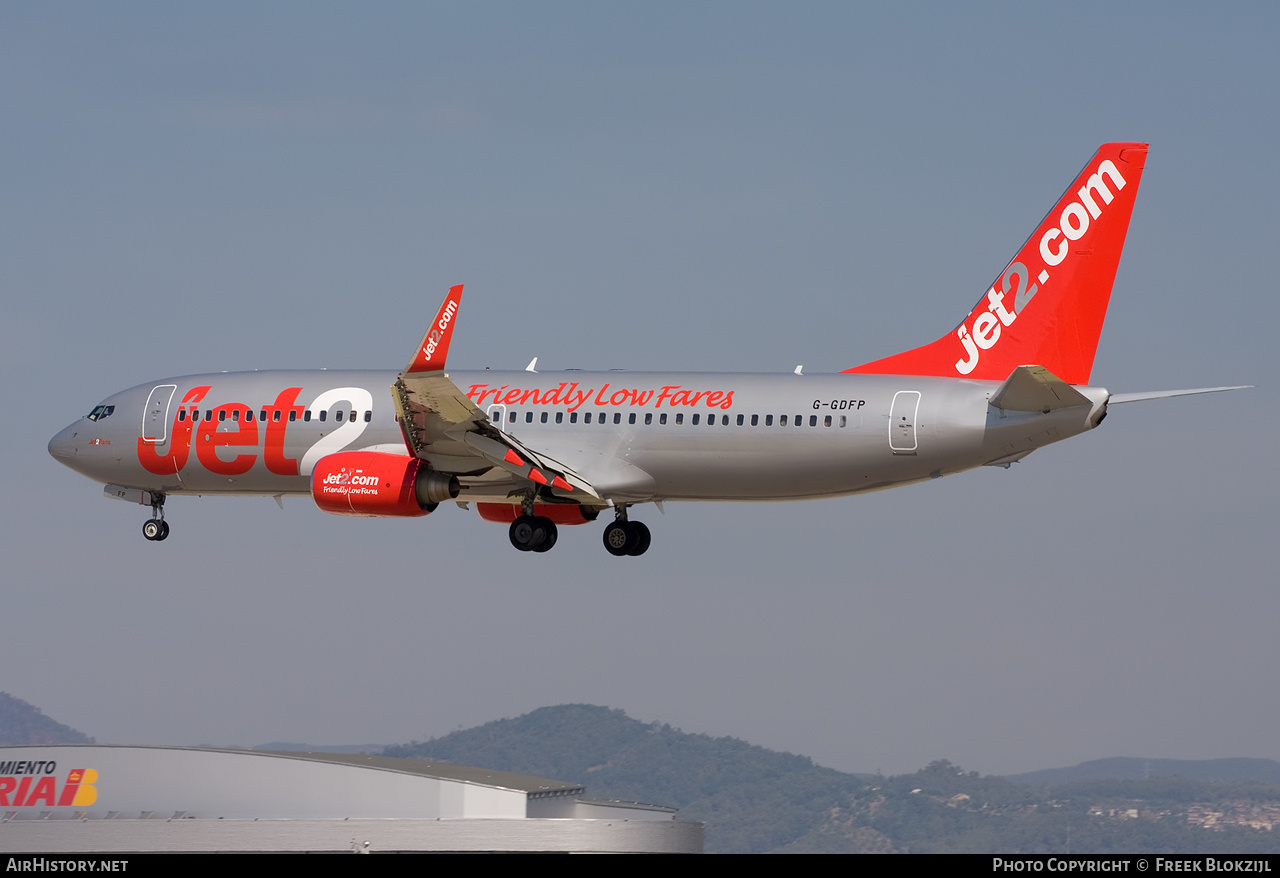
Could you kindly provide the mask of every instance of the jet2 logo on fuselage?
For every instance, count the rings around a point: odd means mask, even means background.
[[[356,440],[368,425],[354,416],[357,410],[372,411],[372,397],[366,389],[355,387],[335,388],[320,394],[307,406],[296,404],[302,387],[285,388],[270,405],[251,406],[241,403],[226,403],[208,408],[200,418],[197,404],[211,391],[211,386],[201,386],[189,392],[175,411],[169,441],[161,447],[140,437],[137,442],[138,460],[147,471],[159,475],[170,475],[184,470],[193,449],[200,465],[209,472],[227,476],[238,476],[249,472],[260,459],[269,473],[285,476],[308,475],[316,460],[325,455],[342,449]],[[305,452],[301,467],[298,458],[287,456],[286,433],[293,424],[295,432],[305,428],[299,422],[305,422],[320,433]],[[352,418],[327,426],[316,415],[336,407],[346,410],[349,405]],[[236,453],[226,459],[227,448]]]

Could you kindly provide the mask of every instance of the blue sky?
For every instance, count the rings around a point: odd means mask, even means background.
[[[910,771],[941,757],[982,773],[1029,770],[1113,755],[1280,757],[1275,735],[1277,463],[1262,439],[1277,432],[1274,252],[1277,236],[1277,11],[1271,4],[621,4],[9,3],[0,12],[0,362],[11,399],[0,466],[11,491],[2,535],[7,633],[0,641],[0,687],[107,743],[399,742],[571,700],[607,704],[640,717],[801,753],[843,770]],[[1152,145],[1092,380],[1117,392],[1252,382],[1248,392],[1122,407],[1096,433],[1038,452],[1009,471],[987,470],[869,497],[785,505],[674,504],[646,515],[655,547],[624,564],[604,554],[595,526],[563,531],[555,552],[535,557],[512,551],[502,530],[454,507],[416,521],[354,521],[325,516],[307,500],[175,499],[167,508],[175,536],[160,546],[138,536],[143,511],[116,502],[45,454],[47,438],[113,391],[168,375],[255,368],[399,368],[451,283],[468,284],[450,356],[455,367],[605,368],[832,372],[936,338],[964,315],[1100,142],[1144,139]]]

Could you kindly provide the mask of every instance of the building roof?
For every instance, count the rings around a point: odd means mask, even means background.
[[[449,763],[417,759],[313,751],[309,752],[262,750],[236,752],[259,753],[272,756],[298,758],[406,773],[441,779],[461,781],[524,792],[533,797],[544,795],[582,795],[585,786],[530,775],[457,765]]]

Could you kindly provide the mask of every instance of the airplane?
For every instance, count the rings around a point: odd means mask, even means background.
[[[1008,467],[1039,448],[1098,427],[1112,404],[1237,389],[1241,386],[1120,394],[1087,383],[1149,147],[1144,143],[1107,143],[1099,148],[1060,199],[956,328],[929,344],[833,374],[732,374],[536,371],[536,357],[524,371],[452,372],[445,366],[464,288],[452,286],[413,357],[400,372],[281,371],[192,375],[149,382],[110,396],[51,439],[48,448],[55,460],[105,485],[106,496],[152,507],[142,533],[153,542],[169,537],[164,504],[170,495],[259,495],[309,495],[324,512],[350,516],[419,517],[451,501],[507,528],[517,550],[544,553],[556,544],[559,527],[584,524],[611,510],[602,540],[614,556],[642,556],[652,543],[648,526],[628,516],[633,505],[674,501],[784,501],[858,494],[934,479],[983,466]]]

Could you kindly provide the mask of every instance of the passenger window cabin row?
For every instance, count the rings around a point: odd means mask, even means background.
[[[713,413],[705,415],[705,424],[727,426],[734,422],[738,426],[747,426],[747,415],[739,414],[733,419],[727,414],[718,416]],[[820,416],[808,415],[808,425],[830,427],[837,425],[841,428],[847,427],[847,415],[841,415],[834,419],[832,415]],[[596,414],[596,423],[605,424],[610,422],[609,413],[602,411],[598,413],[588,412],[582,413],[582,423],[591,424]],[[797,414],[790,421],[794,427],[803,427],[805,415]],[[643,415],[643,425],[655,424],[655,413],[648,412]],[[538,422],[545,424],[550,422],[551,412],[543,411],[538,414]],[[775,415],[763,415],[763,427],[775,426]],[[750,426],[761,426],[762,416],[753,414],[748,417]],[[656,424],[668,425],[668,413],[663,412],[656,415]],[[507,418],[509,424],[516,424],[519,419],[519,411],[509,411]],[[689,424],[695,426],[703,422],[701,413],[692,413]],[[788,427],[789,415],[779,415],[777,419],[777,427]],[[531,425],[535,420],[535,411],[525,411],[523,421]],[[684,425],[685,413],[674,413],[673,425]],[[554,422],[558,424],[564,423],[566,412],[559,411],[554,413]],[[615,424],[622,424],[623,412],[613,412],[611,422]],[[632,412],[627,414],[627,424],[638,424],[638,413]],[[574,424],[579,422],[579,412],[568,412],[568,422]]]
[[[804,427],[806,415],[753,415],[738,414],[735,418],[727,415],[692,413],[688,422],[692,427],[702,424],[728,426],[732,423],[738,426],[785,426]],[[680,412],[674,414],[646,412],[643,416],[643,425],[666,425],[670,422],[677,426],[685,424],[686,413]],[[622,424],[623,412],[589,412],[581,413],[581,424]],[[847,415],[807,415],[808,426],[839,427],[847,427]],[[244,421],[280,422],[285,414],[282,409],[264,409],[255,412],[251,409],[245,412]],[[206,409],[203,413],[197,408],[181,408],[178,413],[178,421],[183,422],[189,419],[193,422],[214,420],[214,410]],[[545,411],[539,413],[524,411],[524,423],[531,424],[537,421],[544,424],[551,422],[552,413]],[[579,423],[579,412],[556,411],[553,423],[563,424],[567,415],[569,424]],[[362,414],[357,411],[337,410],[334,414],[334,422],[355,421]],[[626,415],[628,425],[640,424],[638,413],[632,412]],[[517,424],[520,412],[508,411],[507,419],[509,424]],[[301,419],[304,423],[313,421],[312,411],[304,408]],[[290,423],[299,419],[297,409],[289,409],[287,419]],[[221,422],[227,420],[228,411],[219,409],[216,419]],[[315,418],[320,422],[326,422],[328,411],[320,410]],[[369,424],[372,420],[372,410],[365,410],[362,419]],[[240,421],[240,410],[231,410],[231,421]],[[89,418],[95,419],[109,415],[110,411],[100,413],[96,411]]]
[[[284,413],[282,409],[261,409],[256,415],[256,419],[262,422],[280,422]],[[334,413],[334,422],[356,421],[360,413],[354,410],[349,412],[339,410]],[[190,420],[195,422],[202,421],[200,409],[192,408],[190,412]],[[287,420],[291,422],[299,419],[297,409],[289,409]],[[179,422],[187,421],[188,417],[188,410],[184,408],[179,410],[178,417]],[[245,412],[244,421],[249,422],[255,421],[255,412],[251,409]],[[303,411],[301,421],[306,422],[312,421],[312,411],[307,409]],[[208,421],[214,420],[214,411],[206,409],[203,414],[203,420]],[[221,422],[227,420],[227,410],[218,410],[216,419]],[[367,410],[362,413],[364,422],[369,423],[372,419],[372,410]],[[328,412],[322,409],[318,414],[318,422],[326,422]],[[240,421],[240,410],[230,411],[232,421]]]

